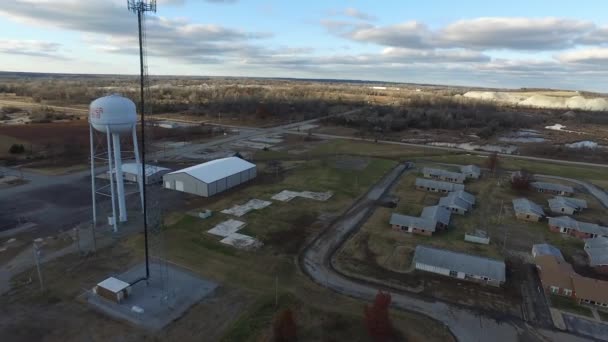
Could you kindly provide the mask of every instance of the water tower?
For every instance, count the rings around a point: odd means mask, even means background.
[[[122,159],[125,152],[121,151],[121,137],[131,135],[133,143],[133,152],[138,168],[138,185],[143,207],[143,175],[138,149],[138,144],[136,131],[137,121],[136,107],[132,100],[116,94],[95,99],[90,105],[89,115],[91,154],[91,178],[93,209],[93,224],[97,224],[97,195],[107,196],[111,198],[112,215],[108,219],[109,224],[113,226],[114,231],[117,231],[118,223],[127,221],[126,195],[122,167]],[[109,184],[100,187],[96,187],[96,175],[95,171],[96,161],[100,161],[104,164],[102,168],[109,178]],[[96,148],[100,145],[103,146],[103,142],[95,141],[100,132],[105,136],[106,149]],[[116,210],[116,204],[118,204],[118,217]]]

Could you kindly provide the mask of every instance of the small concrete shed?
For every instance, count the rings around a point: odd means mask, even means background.
[[[204,197],[209,197],[222,192],[251,180],[257,176],[257,170],[256,165],[237,157],[230,157],[215,160],[166,174],[163,178],[165,188],[188,193]]]
[[[111,301],[118,303],[122,302],[126,298],[128,297],[131,291],[131,287],[130,284],[116,278],[110,277],[99,283],[93,288],[93,292],[99,296]]]

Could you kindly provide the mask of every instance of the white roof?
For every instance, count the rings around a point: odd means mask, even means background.
[[[141,168],[141,164],[133,163],[123,163],[122,166],[122,170],[124,173],[139,174]],[[147,164],[146,167],[146,176],[150,176],[159,172],[164,171],[170,171],[170,169],[154,165]]]
[[[119,292],[129,287],[131,285],[121,280],[111,277],[97,284],[97,286],[101,287],[115,293]]]
[[[169,173],[170,174],[174,174],[185,173],[206,183],[212,183],[216,181],[238,173],[255,167],[256,165],[237,157],[229,157],[211,161]]]

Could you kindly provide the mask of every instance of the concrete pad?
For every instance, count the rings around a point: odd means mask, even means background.
[[[274,200],[285,202],[289,202],[296,197],[301,197],[314,200],[321,201],[326,201],[333,196],[333,192],[330,191],[326,192],[313,192],[307,191],[297,192],[288,190],[284,190],[279,193],[271,197]]]
[[[246,214],[251,211],[255,210],[259,210],[269,206],[273,203],[271,202],[257,199],[253,199],[242,205],[236,205],[231,208],[227,209],[221,211],[222,213],[240,217]]]
[[[283,139],[275,137],[267,137],[261,136],[263,137],[254,137],[249,139],[249,141],[262,143],[269,144],[278,144],[284,141],[283,140]]]
[[[314,129],[319,127],[319,125],[309,124],[303,124],[305,125],[301,125],[294,128],[291,130],[298,131],[306,131]]]
[[[239,249],[243,249],[248,250],[255,249],[260,247],[264,244],[262,242],[252,237],[238,233],[234,233],[220,241],[221,243],[233,246]]]
[[[227,237],[232,234],[243,228],[247,224],[241,221],[231,219],[223,222],[217,225],[208,231],[208,233],[222,237]]]
[[[218,286],[216,283],[202,279],[193,273],[175,265],[169,264],[164,267],[157,263],[150,263],[150,277],[147,281],[141,281],[132,285],[130,295],[120,303],[113,302],[96,295],[91,291],[86,292],[80,297],[95,309],[114,318],[119,319],[152,331],[159,331],[173,321],[179,318],[193,305],[205,298],[211,296]],[[145,265],[142,263],[121,274],[114,277],[131,284],[145,275]],[[138,310],[133,310],[134,306]]]
[[[240,141],[233,143],[230,145],[238,147],[255,149],[262,150],[266,148],[269,149],[273,146],[272,145],[263,143],[248,141]]]

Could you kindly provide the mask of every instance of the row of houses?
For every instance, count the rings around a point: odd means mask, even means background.
[[[546,292],[575,299],[581,304],[595,305],[604,308],[608,308],[608,282],[585,277],[576,273],[571,265],[565,261],[563,256],[558,249],[550,245],[544,244],[540,245],[534,245],[532,252],[542,285]]]
[[[479,167],[475,165],[467,165],[461,167],[460,172],[454,172],[441,169],[431,168],[426,167],[422,169],[422,173],[426,179],[427,178],[444,181],[455,183],[462,184],[468,179],[478,179],[481,175],[481,171]]]
[[[608,237],[608,228],[594,223],[584,222],[578,221],[568,216],[561,216],[559,217],[553,217],[549,218],[549,229],[553,232],[565,234],[582,239],[587,239],[599,237]]]
[[[546,193],[558,195],[563,196],[571,196],[574,194],[574,190],[572,187],[560,184],[543,182],[532,182],[530,184],[531,188],[538,192],[542,193]]]
[[[551,212],[563,215],[572,215],[578,213],[587,208],[587,203],[585,200],[560,196],[557,196],[548,200],[549,206]],[[525,198],[513,199],[513,207],[517,218],[523,220],[537,222],[546,216],[543,208],[539,205]]]

